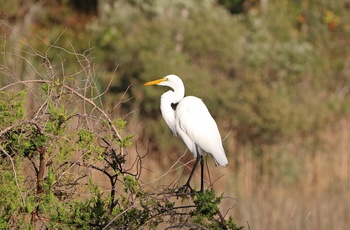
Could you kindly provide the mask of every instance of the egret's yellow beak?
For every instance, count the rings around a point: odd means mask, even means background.
[[[160,79],[155,80],[145,83],[144,86],[146,86],[158,84],[167,80],[166,78],[162,78]]]

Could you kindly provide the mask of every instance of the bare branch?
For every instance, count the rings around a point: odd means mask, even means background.
[[[137,204],[135,203],[133,204],[114,217],[107,225],[103,227],[103,230],[107,229],[113,222],[125,213],[131,209],[140,205]]]
[[[84,101],[88,103],[93,106],[93,108],[100,112],[103,115],[104,119],[108,121],[108,123],[111,127],[114,132],[115,136],[117,137],[120,142],[122,139],[117,129],[114,125],[112,121],[106,113],[90,99],[81,94],[74,89],[66,85],[63,85],[61,86],[67,89],[74,94],[80,98]],[[1,88],[0,87],[0,91],[2,91],[17,84],[36,83],[51,83],[51,81],[47,80],[23,80],[25,81],[20,81],[12,83]]]
[[[23,204],[23,207],[26,207],[26,203],[24,198],[18,181],[17,174],[14,162],[12,158],[8,152],[7,154],[7,152],[0,144],[0,149],[9,159],[11,163],[12,168],[14,175],[15,182],[19,193]]]

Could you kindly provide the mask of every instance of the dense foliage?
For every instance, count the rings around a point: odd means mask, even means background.
[[[112,120],[104,110],[100,100],[103,93],[99,93],[94,80],[95,73],[89,59],[83,54],[65,51],[74,56],[82,68],[73,73],[67,71],[64,76],[58,76],[53,62],[47,57],[63,48],[55,47],[43,54],[24,43],[20,56],[38,79],[20,80],[12,67],[14,57],[10,51],[14,45],[11,40],[2,39],[3,50],[2,57],[4,61],[0,66],[2,76],[9,82],[0,89],[0,154],[1,171],[0,178],[0,229],[14,228],[37,229],[105,229],[109,228],[134,229],[145,227],[153,229],[163,223],[175,228],[190,227],[217,229],[239,229],[230,217],[225,219],[218,208],[224,196],[217,196],[214,190],[209,190],[202,193],[182,194],[178,193],[175,188],[168,188],[164,191],[149,191],[139,184],[142,158],[146,157],[146,153],[136,155],[133,161],[127,149],[132,143],[133,136],[124,133],[126,121],[120,118]],[[43,60],[44,65],[35,65],[35,57]],[[107,181],[105,186],[99,185],[99,181]],[[100,173],[98,180],[94,179],[96,172]],[[101,188],[108,186],[107,192]],[[183,202],[176,202],[180,197]]]
[[[53,46],[43,51],[35,49],[28,43],[8,39],[6,33],[18,33],[5,23],[1,25],[5,30],[1,42],[2,50],[1,55],[0,74],[4,83],[0,90],[0,229],[132,229],[147,228],[154,229],[163,224],[172,228],[231,229],[239,229],[231,217],[222,215],[219,206],[224,197],[211,190],[187,193],[181,192],[175,187],[148,190],[139,180],[142,170],[142,160],[147,157],[147,150],[130,153],[128,149],[133,143],[133,135],[125,132],[127,122],[121,118],[112,119],[104,108],[101,97],[106,92],[101,92],[95,81],[95,72],[90,58],[90,51],[76,53],[72,47],[66,49],[59,46]],[[54,60],[58,52],[78,62],[75,70],[67,68],[65,61]],[[19,63],[23,68],[23,72],[33,77],[21,79],[16,71]],[[16,45],[20,46],[20,50],[16,50]]]

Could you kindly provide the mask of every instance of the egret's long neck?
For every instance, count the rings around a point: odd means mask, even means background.
[[[182,90],[178,90],[175,92],[171,90],[168,91],[161,95],[160,107],[162,115],[169,128],[171,129],[174,135],[176,135],[175,122],[175,111],[172,106],[172,104],[176,104],[180,102],[180,101],[184,96],[184,89]]]

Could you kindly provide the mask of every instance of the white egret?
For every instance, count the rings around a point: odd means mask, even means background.
[[[203,150],[211,155],[216,165],[226,166],[228,162],[223,148],[220,134],[217,125],[202,100],[193,96],[184,97],[185,91],[184,85],[181,79],[175,75],[168,75],[163,78],[145,83],[144,86],[155,85],[166,86],[172,89],[161,95],[160,107],[162,115],[166,123],[172,131],[175,136],[179,135],[187,147],[197,159],[190,174],[189,178],[183,188],[188,188],[192,190],[190,183],[192,176],[199,161],[201,161],[201,191],[203,191],[203,176],[204,160],[202,154],[202,150]]]

